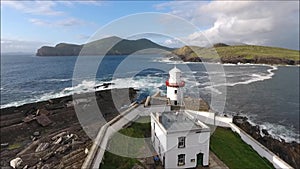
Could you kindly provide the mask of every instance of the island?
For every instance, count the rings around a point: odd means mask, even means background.
[[[159,45],[155,43],[150,40],[144,38],[142,39],[132,40],[124,39],[114,36],[105,38],[94,41],[84,44],[78,45],[76,44],[60,43],[53,47],[49,46],[43,46],[37,50],[36,56],[79,56],[79,55],[83,56],[88,55],[88,56],[107,55],[128,55],[137,52],[144,54],[147,53],[157,53],[158,50],[163,51],[171,51],[175,49]]]

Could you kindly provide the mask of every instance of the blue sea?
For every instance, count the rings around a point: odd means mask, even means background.
[[[210,103],[215,100],[216,111],[222,114],[234,115],[238,113],[247,116],[253,124],[258,124],[261,128],[266,129],[275,137],[279,137],[289,141],[299,141],[299,66],[293,66],[243,65],[191,63],[176,62],[170,61],[163,56],[159,55],[104,56],[92,56],[76,57],[72,56],[56,57],[38,57],[31,55],[1,55],[1,108],[20,105],[78,93],[93,91],[95,86],[108,82],[113,83],[109,88],[118,88],[133,87],[140,90],[138,100],[142,99],[148,95],[153,94],[159,90],[162,94],[166,93],[165,81],[168,77],[168,71],[175,65],[183,71],[183,78],[186,83],[184,90],[185,96],[201,97]],[[217,109],[224,102],[225,104],[224,111]],[[101,87],[96,90],[103,90],[106,88]]]

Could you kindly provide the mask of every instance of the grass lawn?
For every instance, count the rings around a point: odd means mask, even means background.
[[[106,151],[104,155],[103,164],[101,165],[101,169],[128,169],[132,168],[135,164],[139,164],[142,165],[137,159],[133,158],[124,157],[116,155],[107,151]],[[120,130],[119,133],[120,133],[127,136],[138,138],[146,138],[151,136],[151,131],[150,118],[148,117],[141,117],[141,118],[137,120],[138,121],[133,123],[128,127]],[[122,136],[118,134],[117,134],[112,137],[111,142],[112,147],[109,148],[113,149],[117,149],[123,151],[128,151],[128,153],[136,153],[136,154],[140,153],[138,149],[145,145],[140,141],[136,141],[136,143],[132,146],[129,145],[133,144],[132,141],[133,140],[129,141],[123,138],[117,138]]]
[[[272,164],[264,158],[263,158],[257,154],[255,150],[251,149],[253,148],[247,144],[243,142],[238,134],[231,131],[231,129],[222,128],[218,127],[215,131],[211,138],[210,143],[210,148],[219,158],[222,161],[231,169],[269,169],[274,168]]]
[[[260,58],[277,58],[288,59],[296,61],[300,60],[299,55],[300,55],[299,51],[281,48],[262,46],[246,45],[242,45],[240,46],[229,46],[223,47],[207,48],[203,48],[195,46],[192,46],[193,51],[189,48],[185,47],[183,47],[177,50],[176,53],[180,55],[184,55],[187,59],[197,57],[199,56],[197,54],[202,57],[200,58],[213,59],[227,58],[236,57],[240,57],[248,59],[253,59],[257,57]],[[194,53],[195,50],[198,54]]]
[[[211,138],[210,145],[210,149],[231,169],[270,169],[274,168],[272,164],[265,159],[261,157],[248,145],[242,141],[239,135],[233,132],[229,129],[223,128],[218,127],[215,131]],[[133,158],[122,157],[106,151],[104,155],[103,164],[101,165],[101,169],[125,169],[132,168],[136,164],[142,165],[137,159]],[[144,118],[144,117],[139,119],[128,127],[120,130],[119,132],[125,135],[132,137],[141,138],[150,137],[151,132],[150,117]],[[118,139],[118,135],[114,135],[111,142],[115,142],[111,148],[123,149],[133,151],[132,153],[136,153],[139,148],[131,148],[134,147],[144,146],[138,142],[129,149],[128,144],[123,138],[122,140]]]

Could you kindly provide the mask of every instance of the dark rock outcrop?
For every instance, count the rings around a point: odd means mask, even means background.
[[[296,169],[298,168],[299,169],[300,167],[300,144],[295,142],[288,143],[283,139],[279,140],[272,137],[266,130],[262,130],[263,136],[260,133],[260,128],[258,125],[254,126],[250,124],[247,120],[247,117],[238,116],[234,116],[233,121],[234,123],[251,136],[278,156],[289,164]]]
[[[293,65],[297,64],[299,61],[297,62],[293,60],[281,58],[273,57],[258,57],[258,56],[251,59],[247,58],[246,58],[243,56],[236,56],[232,57],[222,57],[221,60],[222,63],[227,63],[236,64],[241,63],[246,64],[244,63],[259,64],[272,64],[270,65],[276,64]]]
[[[44,46],[37,50],[37,51],[36,55],[39,56],[78,56],[83,46],[84,45],[79,45],[63,43],[60,43],[54,47]]]

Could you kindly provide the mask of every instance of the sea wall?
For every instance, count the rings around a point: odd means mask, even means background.
[[[263,145],[253,138],[240,128],[234,124],[233,123],[233,119],[229,117],[226,117],[216,116],[215,113],[209,112],[203,112],[197,111],[187,110],[188,113],[195,115],[195,117],[204,122],[211,125],[214,125],[222,127],[229,127],[233,131],[240,135],[241,139],[246,143],[252,147],[261,157],[264,157],[273,164],[275,168],[286,169],[294,168],[288,164]]]

